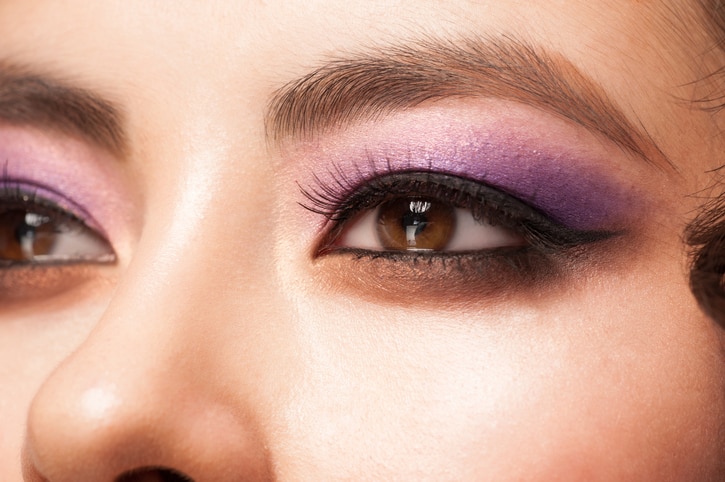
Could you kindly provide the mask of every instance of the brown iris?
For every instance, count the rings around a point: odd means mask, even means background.
[[[449,242],[456,225],[455,208],[434,199],[418,198],[397,198],[380,205],[377,220],[377,231],[378,237],[384,249],[389,250],[443,250]]]
[[[19,209],[14,209],[0,213],[0,261],[31,261],[37,256],[50,254],[55,243],[58,232],[55,225],[48,216]]]

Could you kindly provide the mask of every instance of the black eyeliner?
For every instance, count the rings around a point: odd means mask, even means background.
[[[338,179],[334,186],[323,185],[319,181],[312,189],[302,189],[303,194],[309,202],[303,205],[306,209],[325,216],[332,225],[317,251],[319,255],[333,251],[351,252],[334,246],[335,241],[350,220],[362,212],[373,209],[387,200],[399,197],[424,197],[437,199],[452,206],[470,210],[474,219],[510,229],[524,237],[529,244],[529,249],[534,249],[542,253],[551,253],[604,240],[622,234],[617,231],[589,230],[573,229],[553,220],[535,208],[507,193],[482,183],[457,176],[432,172],[413,171],[393,173],[377,177],[351,190],[353,194],[345,194],[346,178]],[[412,256],[460,256],[461,253],[417,253]],[[410,257],[414,251],[401,251],[401,255]],[[497,256],[503,256],[505,251],[495,250]]]

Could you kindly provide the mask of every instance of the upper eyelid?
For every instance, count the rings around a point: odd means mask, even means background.
[[[417,109],[316,142],[282,153],[288,163],[286,169],[305,190],[339,193],[378,176],[390,173],[416,170],[447,173],[485,183],[521,199],[569,226],[590,229],[630,226],[657,201],[645,183],[636,181],[652,178],[652,170],[641,163],[633,163],[626,153],[562,121],[553,120],[546,113],[512,104],[495,102],[465,103],[456,102],[435,107]]]
[[[57,191],[51,187],[33,181],[16,178],[1,177],[0,182],[0,202],[4,198],[33,205],[34,204],[53,210],[85,225],[89,228],[97,232],[106,239],[110,239],[108,235],[100,224],[95,219],[90,212],[79,203],[67,195]]]
[[[82,139],[52,132],[32,126],[17,126],[5,124],[0,120],[0,182],[11,187],[24,186],[29,190],[50,199],[62,208],[70,211],[90,228],[100,233],[108,240],[114,240],[114,246],[125,244],[140,233],[143,220],[136,213],[143,212],[144,192],[136,180],[128,176],[128,172],[113,154]]]
[[[430,190],[431,186],[439,184],[450,190],[456,190],[461,194],[481,196],[485,191],[487,195],[495,197],[498,203],[508,201],[519,209],[531,212],[546,218],[550,217],[536,207],[520,199],[515,195],[483,182],[467,178],[457,174],[437,171],[431,168],[426,170],[414,169],[397,171],[392,169],[388,172],[376,174],[367,179],[354,181],[342,175],[338,170],[331,187],[316,177],[314,186],[300,187],[302,195],[314,205],[300,204],[310,211],[325,215],[330,221],[336,221],[341,213],[340,209],[344,204],[349,204],[352,199],[362,195],[383,194],[390,193],[395,186],[383,183],[399,180],[406,182],[405,189],[409,191],[415,187],[410,182],[415,182],[426,191]],[[454,205],[457,200],[451,200]]]

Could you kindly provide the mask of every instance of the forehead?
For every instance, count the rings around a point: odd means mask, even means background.
[[[310,55],[328,55],[340,50],[359,49],[361,45],[386,45],[405,39],[470,34],[507,34],[528,39],[545,39],[548,47],[561,49],[575,39],[578,49],[601,59],[611,55],[611,49],[629,50],[649,43],[653,46],[669,45],[669,55],[676,54],[672,49],[678,44],[696,41],[699,29],[685,28],[702,19],[701,8],[693,1],[658,2],[617,0],[594,2],[544,0],[532,3],[515,0],[441,2],[426,0],[409,3],[386,1],[367,2],[333,1],[306,2],[294,5],[281,1],[239,1],[219,0],[207,2],[183,1],[169,5],[138,0],[123,2],[104,0],[89,4],[78,0],[56,3],[10,0],[0,5],[0,21],[4,32],[41,43],[51,41],[59,46],[72,45],[89,55],[96,50],[139,47],[141,38],[148,42],[134,53],[140,55],[147,51],[162,51],[167,55],[189,48],[188,53],[201,50],[226,56],[260,53],[270,62],[283,58],[287,64],[293,55],[303,62]],[[81,38],[111,39],[112,44],[92,45],[79,43]]]
[[[506,1],[421,1],[405,3],[389,1],[363,2],[323,1],[295,4],[279,1],[252,1],[176,2],[172,5],[138,0],[129,2],[72,0],[67,2],[5,1],[0,6],[0,31],[5,32],[0,61],[9,59],[75,77],[119,100],[133,116],[138,112],[152,112],[162,122],[183,119],[180,110],[188,113],[198,106],[194,119],[209,117],[251,120],[262,133],[263,114],[270,100],[279,89],[328,62],[378,52],[428,39],[454,39],[474,36],[511,37],[563,56],[603,88],[635,123],[642,123],[673,160],[686,154],[681,142],[667,145],[669,136],[662,118],[683,118],[682,106],[672,100],[700,98],[698,79],[705,77],[720,60],[703,55],[711,42],[701,24],[703,12],[693,1],[659,2],[612,0],[593,2],[550,0],[536,2]],[[697,131],[693,137],[708,135],[705,116],[684,123]],[[190,101],[174,107],[180,97]]]

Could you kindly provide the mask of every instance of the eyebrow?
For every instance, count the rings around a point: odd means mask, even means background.
[[[0,61],[0,120],[13,125],[28,125],[54,129],[67,135],[77,135],[116,154],[125,152],[126,138],[123,128],[121,111],[115,104],[89,90],[72,86],[52,77],[33,72],[25,68]]]
[[[507,37],[451,40],[429,39],[405,45],[382,48],[372,54],[363,54],[347,59],[335,59],[306,75],[289,83],[276,92],[269,104],[265,121],[268,140],[278,144],[286,138],[306,139],[335,127],[347,125],[356,121],[373,120],[387,113],[415,107],[426,102],[449,98],[492,97],[519,102],[548,110],[607,138],[622,148],[635,154],[651,164],[674,166],[645,130],[636,127],[598,84],[586,76],[563,56],[548,53],[529,44]]]

